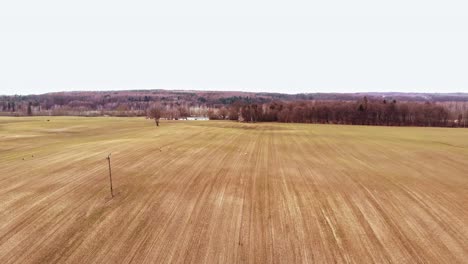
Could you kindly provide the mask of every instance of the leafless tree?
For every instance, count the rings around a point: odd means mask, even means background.
[[[159,122],[161,117],[162,117],[164,112],[164,108],[162,106],[158,105],[157,105],[150,108],[147,113],[147,117],[151,119],[154,119],[155,121],[156,126],[159,126]]]
[[[221,119],[225,120],[228,115],[229,112],[228,111],[225,107],[221,107],[219,110],[219,114],[221,118]]]

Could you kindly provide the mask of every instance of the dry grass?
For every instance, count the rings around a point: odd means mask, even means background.
[[[2,118],[0,122],[0,263],[183,263],[463,263],[468,257],[468,129],[369,127],[289,124],[241,124],[229,122],[198,121],[188,122],[165,122],[157,129],[152,121],[136,118]],[[111,151],[116,198],[110,200],[106,156]]]

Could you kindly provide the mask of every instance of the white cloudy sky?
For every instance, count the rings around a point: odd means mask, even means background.
[[[403,91],[414,92],[468,92],[468,3],[464,0],[404,0],[382,1],[377,0],[281,1],[270,0],[206,1],[145,1],[89,0],[74,1],[58,0],[9,0],[0,2],[0,94],[25,94],[72,90],[169,89],[232,90],[282,92],[290,93],[313,92]]]

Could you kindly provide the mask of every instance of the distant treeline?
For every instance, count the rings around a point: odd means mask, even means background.
[[[449,126],[462,127],[468,125],[468,108],[457,114],[449,112],[446,106],[440,104],[425,102],[398,102],[394,100],[389,101],[385,100],[369,100],[365,97],[357,102],[337,101],[307,101],[285,102],[275,102],[263,104],[234,104],[229,107],[227,115],[229,119],[239,120],[249,122],[274,122],[340,124],[361,125],[411,126],[436,126],[445,127]],[[225,111],[222,109],[217,112],[211,113],[210,119],[222,119]]]
[[[192,116],[204,116],[213,119],[222,119],[237,120],[245,122],[281,122],[368,125],[412,126],[466,127],[468,123],[468,96],[464,94],[412,94],[392,93],[388,94],[370,93],[366,96],[361,94],[299,94],[293,95],[269,93],[222,92],[188,91],[145,90],[137,91],[83,92],[70,92],[23,96],[0,96],[0,115],[24,116],[29,115],[64,115],[87,116],[146,116],[151,109],[157,108],[161,118],[172,119],[182,119]]]

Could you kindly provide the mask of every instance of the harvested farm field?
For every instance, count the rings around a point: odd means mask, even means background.
[[[466,263],[468,256],[468,129],[321,125],[314,124],[244,123],[221,121],[162,121],[158,128],[153,121],[142,118],[85,117],[0,117],[0,263]],[[107,157],[110,152],[114,197],[110,195]]]

